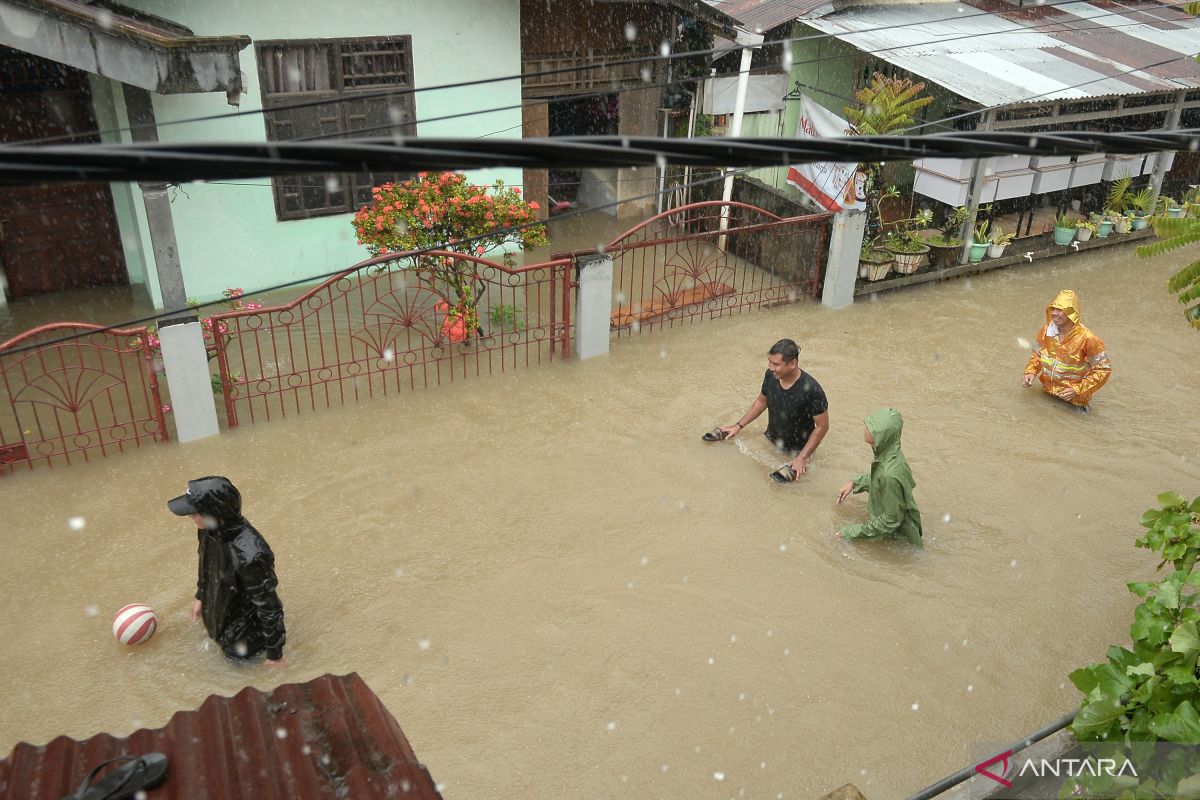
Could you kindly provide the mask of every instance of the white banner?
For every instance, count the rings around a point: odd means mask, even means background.
[[[828,211],[865,210],[865,175],[859,171],[856,163],[819,162],[788,167],[787,182],[811,197]],[[803,94],[800,101],[800,116],[796,138],[838,137],[848,135],[849,127],[847,122]]]

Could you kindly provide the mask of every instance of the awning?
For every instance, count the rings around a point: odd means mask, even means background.
[[[72,0],[0,0],[0,44],[8,47],[156,93],[165,94],[225,91],[233,103],[243,90],[239,65],[239,51],[251,43],[249,36],[196,36],[189,30],[172,22],[117,6],[86,4]]]
[[[818,18],[815,13],[800,20],[804,24],[830,34],[864,52],[909,71],[920,80],[931,81],[984,107],[1164,92],[1200,88],[1200,65],[1193,60],[1200,37],[1200,21],[1173,7],[1152,3],[1095,4],[1080,2],[1021,8],[983,0],[961,3],[902,4],[855,8]]]

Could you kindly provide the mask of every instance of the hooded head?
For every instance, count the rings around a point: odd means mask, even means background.
[[[863,420],[874,440],[874,453],[877,458],[882,458],[893,452],[899,451],[903,422],[900,412],[890,408],[875,411]]]
[[[227,522],[239,520],[241,516],[241,497],[239,491],[227,478],[219,476],[208,476],[189,481],[186,493],[169,501],[167,505],[170,511],[179,516],[188,516],[192,514],[200,514],[214,518],[219,525]]]
[[[1051,313],[1053,309],[1058,309],[1064,312],[1074,325],[1080,324],[1080,318],[1078,298],[1075,291],[1070,289],[1065,289],[1060,291],[1054,299],[1048,306],[1046,310],[1046,322],[1048,326],[1052,320]]]

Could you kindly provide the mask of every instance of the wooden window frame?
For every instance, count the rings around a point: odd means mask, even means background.
[[[265,40],[254,43],[266,141],[289,141],[275,136],[273,110],[316,100],[337,100],[324,106],[296,109],[296,113],[316,112],[332,108],[336,116],[336,132],[319,137],[323,139],[348,138],[357,134],[352,125],[351,105],[356,101],[362,102],[391,89],[415,89],[411,35]],[[403,178],[397,174],[330,173],[321,179],[335,178],[345,201],[331,205],[326,191],[326,205],[312,208],[305,207],[302,181],[313,176],[278,176],[271,178],[277,221],[288,221],[352,213],[365,202],[369,203],[370,186]],[[330,89],[268,93],[268,57],[280,47],[291,48],[314,47],[327,50],[326,68],[330,70]],[[346,86],[345,62],[347,45],[394,45],[400,46],[401,70],[408,83],[376,84],[363,87]],[[415,99],[411,91],[379,99],[400,107],[402,121],[386,127],[372,126],[365,133],[370,136],[416,135]],[[299,209],[289,208],[288,200],[295,193],[299,195]],[[360,185],[365,176],[367,181],[365,198]]]

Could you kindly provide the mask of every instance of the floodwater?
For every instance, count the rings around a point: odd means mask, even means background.
[[[1137,260],[1128,246],[885,295],[836,312],[808,303],[623,338],[608,357],[513,372],[241,429],[186,446],[161,445],[83,465],[18,473],[0,480],[0,579],[7,588],[0,634],[0,754],[18,742],[162,726],[174,711],[195,708],[207,695],[355,670],[379,694],[448,798],[813,797],[852,781],[874,800],[901,798],[970,763],[972,744],[1013,741],[1078,705],[1066,674],[1126,640],[1133,600],[1123,584],[1152,575],[1154,558],[1132,546],[1141,512],[1165,489],[1197,494],[1200,454],[1191,433],[1200,376],[1194,368],[1200,335],[1189,329],[1163,283],[1180,259]],[[289,637],[284,670],[231,666],[187,618],[195,575],[195,531],[164,508],[189,477],[225,473],[243,489],[246,513],[276,550]],[[737,419],[757,393],[770,343],[785,335],[802,343],[801,363],[829,393],[832,428],[801,483],[779,487],[766,476],[778,462],[753,423],[736,443],[702,444],[702,432]],[[864,496],[834,505],[837,487],[870,462],[860,419],[885,404],[900,409],[926,528],[926,549],[835,540],[835,526],[864,518]],[[1079,290],[1085,321],[1106,339],[1115,372],[1086,415],[1020,385],[1021,372],[1047,302],[1065,286]],[[115,610],[129,602],[147,602],[161,614],[161,629],[149,644],[123,648],[108,630]]]

